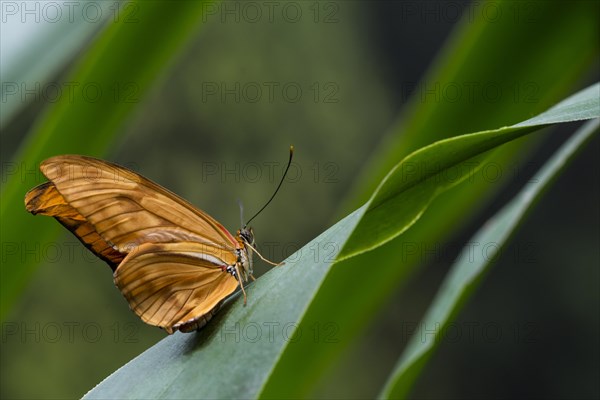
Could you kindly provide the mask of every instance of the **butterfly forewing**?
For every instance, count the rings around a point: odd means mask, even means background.
[[[209,249],[207,245],[193,242],[174,242],[157,244],[149,243],[141,245],[130,253],[117,269],[114,275],[114,281],[128,301],[132,310],[146,322],[163,328],[172,334],[172,328],[192,321],[210,313],[221,301],[235,290],[238,284],[237,279],[222,269],[223,264],[231,264],[236,262],[232,253],[224,253],[218,248]]]
[[[79,212],[69,205],[58,191],[52,182],[47,182],[34,188],[27,193],[25,199],[26,209],[34,214],[40,214],[55,217],[61,224],[74,233],[77,238],[91,251],[107,263],[113,270],[113,272],[126,255],[116,250],[97,233],[93,225],[88,222]]]
[[[40,167],[43,173],[56,187],[65,200],[93,225],[100,236],[117,247],[121,251],[128,253],[128,249],[145,242],[153,242],[157,243],[184,240],[195,241],[234,250],[237,242],[227,230],[210,216],[197,209],[182,198],[141,176],[131,171],[105,161],[82,156],[57,156],[44,161]]]

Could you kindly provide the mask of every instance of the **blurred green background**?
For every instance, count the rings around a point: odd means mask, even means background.
[[[271,193],[285,164],[289,144],[296,146],[295,165],[277,198],[253,224],[259,246],[274,261],[285,258],[356,206],[353,188],[364,166],[370,164],[411,96],[423,96],[421,102],[437,101],[417,86],[470,6],[468,2],[452,2],[451,8],[441,2],[355,2],[281,2],[270,19],[264,2],[253,2],[264,13],[257,19],[254,9],[232,2],[221,3],[215,14],[206,13],[193,36],[145,96],[136,95],[137,81],[116,81],[134,107],[106,154],[93,154],[128,166],[193,202],[233,231],[239,227],[238,198],[243,201],[247,216],[259,208]],[[417,398],[535,397],[556,398],[596,398],[600,395],[598,229],[600,225],[598,143],[597,137],[544,197],[456,323],[463,336],[443,343],[412,394]],[[92,256],[69,234],[64,231],[56,242],[25,243],[18,257],[11,256],[11,237],[3,235],[2,269],[19,268],[18,260],[39,262],[39,267],[2,325],[1,398],[52,398],[79,397],[120,366],[165,336],[164,332],[143,324],[131,311],[113,284],[109,268]],[[436,251],[422,254],[422,266],[406,287],[381,308],[358,342],[321,379],[314,397],[363,398],[376,394],[461,246],[489,216],[511,198],[576,125],[568,125],[537,142],[531,157],[513,166],[511,183]],[[27,96],[19,111],[2,125],[2,184],[17,160],[13,156],[49,102],[48,96]],[[524,110],[540,108],[536,76],[510,81],[490,76],[505,92],[487,102],[518,102]],[[532,35],[521,40],[545,42],[548,38],[535,36],[536,25],[550,23],[538,15],[543,2],[507,2],[503,11],[518,24],[530,24]],[[598,80],[597,44],[591,68],[584,69],[577,81],[577,89]],[[74,57],[85,50],[104,29],[96,23]],[[30,216],[27,223],[32,233],[40,226],[56,224],[53,219]],[[71,66],[67,60],[47,80],[61,83]],[[515,56],[506,63],[535,63],[535,57],[520,53],[515,41]],[[23,193],[41,176],[24,180]],[[465,120],[465,130],[452,134],[466,133],[474,128]],[[3,99],[8,79],[3,68]],[[486,60],[472,59],[471,69]],[[348,295],[361,288],[359,279]],[[139,43],[151,52],[153,43]],[[261,262],[256,275],[267,270]],[[81,131],[81,140],[94,140]],[[357,373],[355,365],[369,365]],[[294,9],[303,14],[296,22]]]

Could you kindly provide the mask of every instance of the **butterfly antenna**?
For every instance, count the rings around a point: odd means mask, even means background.
[[[275,191],[271,197],[261,209],[253,216],[248,220],[244,226],[244,228],[247,227],[250,222],[257,216],[268,206],[275,196],[279,190],[283,183],[288,171],[290,167],[293,156],[294,147],[291,144],[290,149],[289,160],[283,175]]]

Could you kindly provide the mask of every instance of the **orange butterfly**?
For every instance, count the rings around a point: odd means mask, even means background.
[[[68,229],[91,251],[111,266],[115,283],[129,303],[131,309],[146,323],[163,328],[170,334],[176,331],[189,332],[203,327],[217,311],[224,299],[234,292],[239,284],[246,300],[243,282],[254,279],[252,257],[253,251],[266,261],[256,250],[253,232],[248,223],[270,203],[281,186],[291,163],[294,148],[290,146],[290,158],[285,172],[275,192],[264,206],[234,236],[216,220],[177,195],[125,167],[87,156],[67,155],[53,157],[41,162],[40,169],[49,181],[31,189],[25,196],[25,207],[30,213],[52,216]]]

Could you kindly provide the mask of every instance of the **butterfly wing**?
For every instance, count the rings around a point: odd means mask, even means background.
[[[129,303],[130,307],[144,322],[163,328],[170,334],[179,329],[186,331],[186,327],[199,327],[212,317],[213,312],[227,296],[235,290],[238,284],[237,279],[223,269],[231,263],[221,258],[222,253],[221,249],[194,242],[174,242],[172,243],[146,243],[131,251],[118,267],[114,274],[114,281]]]
[[[222,301],[236,289],[239,281],[224,269],[237,263],[241,244],[221,224],[180,197],[126,168],[94,158],[82,156],[56,156],[43,162],[39,168],[50,181],[36,187],[27,193],[25,200],[27,211],[52,216],[71,231],[95,254],[109,263],[114,270],[114,280],[134,311],[147,323],[161,327],[171,334],[176,330],[187,331],[200,327],[210,319]]]
[[[74,155],[63,155],[47,159],[39,166],[56,190],[44,184],[33,189],[26,195],[26,206],[29,211],[53,216],[69,229],[89,248],[101,258],[106,259],[105,255],[97,250],[109,247],[115,251],[109,264],[113,266],[118,259],[117,253],[124,257],[129,251],[143,243],[165,243],[179,241],[193,241],[231,252],[240,246],[238,242],[224,227],[211,217],[175,194],[128,169],[108,162],[90,157]]]
[[[65,201],[63,197],[57,190],[53,183],[47,182],[34,188],[27,193],[25,199],[26,209],[33,214],[41,214],[55,217],[61,224],[74,233],[77,238],[92,252],[109,264],[113,272],[120,262],[124,259],[125,255],[116,250],[98,234],[93,226],[87,220]]]

